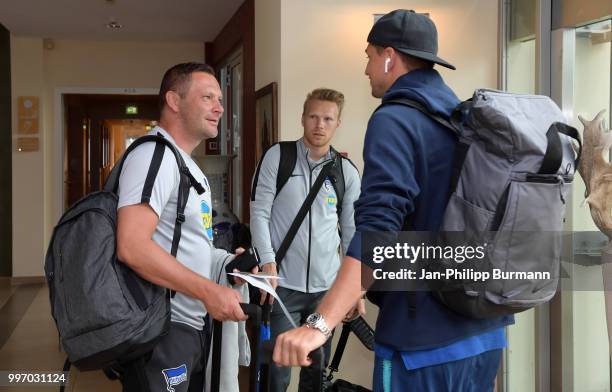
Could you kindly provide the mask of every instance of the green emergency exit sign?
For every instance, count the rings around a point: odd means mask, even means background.
[[[138,114],[138,107],[134,105],[127,105],[125,109],[126,114],[130,115],[134,115]]]

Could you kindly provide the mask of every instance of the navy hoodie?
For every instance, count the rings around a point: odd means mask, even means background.
[[[419,111],[399,104],[387,104],[378,109],[369,120],[363,149],[364,167],[360,196],[355,205],[356,232],[347,254],[374,268],[372,260],[361,260],[361,233],[380,231],[401,231],[406,219],[411,222],[409,230],[418,231],[439,231],[448,198],[452,163],[457,139],[451,132]],[[428,292],[416,292],[416,313],[412,317],[409,313],[408,294],[404,292],[377,292],[371,297],[380,308],[375,335],[377,343],[402,351],[422,350],[439,347],[513,323],[513,316],[477,320],[464,317],[450,310],[435,300]],[[407,98],[420,102],[431,112],[447,118],[460,101],[435,69],[418,69],[401,76],[384,95],[383,101],[399,98]]]

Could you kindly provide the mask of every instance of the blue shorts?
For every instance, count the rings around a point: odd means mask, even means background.
[[[386,360],[377,356],[375,360],[373,387],[374,392],[461,392],[492,392],[494,388],[495,377],[501,360],[502,350],[498,349],[460,360],[412,370],[407,370],[399,353],[394,354],[392,360]]]

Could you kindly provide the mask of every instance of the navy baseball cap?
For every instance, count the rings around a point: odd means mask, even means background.
[[[437,56],[438,49],[437,30],[434,24],[428,16],[416,13],[412,10],[398,9],[382,16],[373,26],[368,36],[367,41],[371,44],[384,47],[391,47],[400,52],[417,58],[433,62],[445,67],[455,70],[454,66]]]

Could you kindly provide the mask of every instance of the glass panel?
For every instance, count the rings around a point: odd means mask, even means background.
[[[242,104],[243,100],[242,61],[241,56],[234,64],[231,71],[232,83],[232,101],[234,104],[232,107],[232,153],[235,157],[232,162],[232,196],[231,205],[233,212],[243,221],[242,206],[242,158],[241,149],[242,127]]]
[[[603,290],[595,291],[575,291],[572,296],[573,341],[574,391],[610,391],[610,370],[609,349],[604,296]],[[610,125],[610,77],[611,67],[610,20],[608,20],[575,29],[575,47],[573,112],[572,125],[582,132],[584,127],[578,120],[578,115],[589,120],[593,119],[598,112],[604,109],[608,111],[606,117],[606,125]],[[598,231],[592,220],[589,209],[584,202],[585,185],[581,177],[577,175],[573,185],[573,196],[572,215],[574,232]],[[602,268],[598,266],[583,266],[573,263],[574,275],[595,277],[598,281],[602,281]]]
[[[511,0],[507,16],[506,60],[506,91],[518,93],[527,93],[531,94],[535,93],[536,53],[535,37],[536,23],[536,9],[537,1],[529,0]]]
[[[509,92],[535,94],[536,66],[536,11],[537,1],[529,0],[511,0],[507,5],[506,11],[505,66],[505,90]],[[504,391],[514,391],[535,392],[536,379],[535,370],[535,311],[532,309],[515,315],[515,324],[507,328],[508,342],[508,348],[505,354],[505,370]]]

